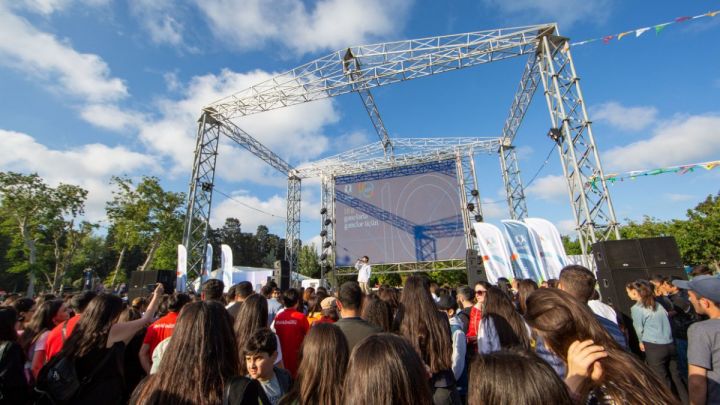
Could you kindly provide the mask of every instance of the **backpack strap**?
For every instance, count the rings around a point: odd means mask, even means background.
[[[230,379],[226,384],[224,389],[223,400],[223,405],[230,405],[230,399],[233,393],[239,394],[239,399],[243,397],[245,391],[251,380],[247,377],[235,376]]]

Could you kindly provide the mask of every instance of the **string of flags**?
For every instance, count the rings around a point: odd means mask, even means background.
[[[720,9],[695,16],[680,16],[671,21],[651,26],[639,28],[611,35],[608,35],[597,38],[571,43],[570,46],[579,46],[584,45],[598,41],[602,41],[604,44],[608,44],[613,40],[619,40],[634,33],[635,38],[639,37],[650,30],[654,30],[656,35],[659,35],[664,29],[673,24],[688,22],[707,17],[714,17],[720,13]]]
[[[720,160],[714,161],[660,168],[648,170],[631,171],[624,173],[606,174],[604,178],[606,182],[613,184],[618,181],[623,181],[626,179],[634,180],[638,177],[643,176],[651,176],[668,173],[677,173],[681,175],[691,172],[699,168],[710,170],[720,166]],[[600,180],[598,176],[592,176],[585,186],[590,187],[597,190],[597,182]]]

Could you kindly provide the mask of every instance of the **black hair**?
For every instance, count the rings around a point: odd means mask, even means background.
[[[0,341],[17,341],[18,338],[16,328],[15,330],[15,325],[17,321],[17,311],[13,307],[9,306],[2,306],[0,309]]]
[[[358,283],[354,281],[349,281],[342,284],[338,294],[338,298],[343,308],[353,310],[357,310],[361,309],[363,293]]]
[[[271,355],[277,351],[277,342],[275,334],[269,328],[260,328],[255,332],[245,344],[243,349],[244,355],[250,355],[264,352]]]
[[[84,291],[74,295],[70,300],[70,307],[74,312],[78,313],[82,313],[90,302],[97,294],[92,291]]]
[[[167,307],[168,311],[173,312],[180,312],[183,306],[184,306],[192,301],[189,295],[184,293],[176,293],[169,296],[167,303]]]
[[[291,288],[283,293],[282,297],[283,305],[287,308],[292,308],[296,306],[299,300],[300,296],[299,292],[295,288]]]
[[[238,296],[243,299],[247,298],[250,295],[254,293],[253,287],[251,283],[248,281],[243,281],[235,285],[235,293],[236,297]]]
[[[457,311],[458,307],[457,301],[454,299],[449,295],[441,295],[436,303],[438,308],[439,309],[445,311],[451,309],[455,311]]]
[[[224,289],[224,285],[223,281],[216,279],[210,279],[205,282],[202,287],[202,291],[205,297],[205,300],[213,300],[222,301],[222,298]]]

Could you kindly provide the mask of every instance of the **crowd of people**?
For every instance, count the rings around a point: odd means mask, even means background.
[[[329,292],[325,287],[281,290],[272,282],[256,292],[248,281],[232,286],[226,294],[222,280],[206,280],[199,295],[180,293],[167,294],[159,283],[149,299],[140,298],[127,302],[114,294],[85,292],[59,297],[49,294],[30,299],[10,294],[0,306],[0,403],[5,404],[279,404],[579,404],[715,404],[720,403],[720,278],[703,265],[695,269],[690,281],[667,279],[659,276],[626,284],[627,296],[636,302],[626,320],[613,308],[597,300],[596,279],[591,271],[577,264],[565,267],[558,278],[538,285],[532,280],[499,280],[496,285],[481,281],[472,286],[441,287],[420,275],[409,275],[401,289],[383,285],[375,289],[352,280]]]

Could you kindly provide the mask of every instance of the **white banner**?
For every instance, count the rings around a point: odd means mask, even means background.
[[[479,249],[479,254],[482,258],[487,277],[489,282],[496,285],[498,278],[503,277],[510,279],[514,278],[509,250],[502,232],[494,225],[486,223],[474,223],[473,227],[475,231]]]
[[[212,270],[213,256],[213,248],[211,244],[207,244],[206,249],[206,254],[204,266],[201,277],[202,282],[206,282],[209,277]]]
[[[187,274],[187,252],[185,246],[179,243],[178,248],[176,279],[176,290],[179,292],[186,292]]]
[[[513,265],[517,267],[518,272],[517,276],[523,278],[532,279],[538,282],[549,279],[544,270],[541,253],[532,231],[525,223],[514,220],[502,220],[510,247],[512,253]]]
[[[559,274],[563,267],[572,263],[567,256],[562,241],[560,234],[556,227],[550,221],[540,218],[527,218],[523,220],[535,234],[543,252],[544,256],[544,262],[547,275],[551,278],[559,278]]]
[[[228,292],[230,287],[232,286],[233,259],[232,249],[227,244],[221,244],[221,268],[219,280],[220,278],[224,284],[224,292]]]

